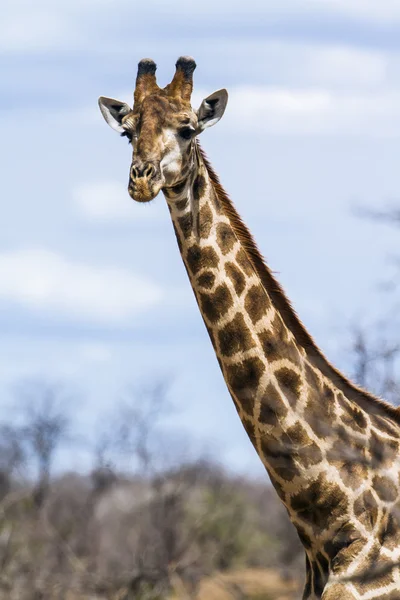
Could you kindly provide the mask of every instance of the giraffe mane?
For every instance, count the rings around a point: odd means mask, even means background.
[[[197,140],[197,146],[213,186],[215,193],[225,212],[237,237],[248,256],[262,284],[272,299],[274,306],[278,309],[285,324],[293,334],[298,344],[304,348],[308,358],[312,363],[322,374],[331,379],[335,386],[344,393],[347,398],[354,401],[367,411],[374,407],[377,414],[388,416],[400,424],[400,409],[388,403],[358,386],[352,382],[328,361],[300,319],[280,284],[275,278],[258,248],[254,238],[238,213],[232,201],[220,182],[219,178]]]

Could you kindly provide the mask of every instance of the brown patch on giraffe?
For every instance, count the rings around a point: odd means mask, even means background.
[[[200,306],[203,313],[211,323],[217,323],[222,316],[233,306],[233,298],[226,284],[222,284],[217,287],[213,293],[200,293],[199,298]]]
[[[266,330],[259,333],[258,337],[260,341],[266,358],[269,362],[273,362],[280,358],[281,358],[281,352],[278,344],[274,336],[271,331]]]
[[[280,348],[278,343],[275,338],[272,332],[268,330],[264,330],[266,331],[261,331],[258,335],[258,339],[259,339],[266,358],[269,362],[273,362],[277,360],[282,357],[282,348]]]
[[[379,512],[378,504],[374,496],[370,490],[369,490],[362,493],[357,499],[354,504],[354,514],[358,521],[368,529],[366,530],[373,530],[376,524]]]
[[[193,195],[195,200],[198,201],[203,197],[206,189],[206,181],[205,177],[201,174],[199,173],[196,177],[193,184]]]
[[[338,521],[348,510],[349,501],[338,485],[329,481],[325,478],[324,474],[320,474],[317,479],[306,485],[296,494],[291,497],[290,503],[292,511],[296,513],[297,518],[301,519],[311,525],[316,532],[325,531],[334,523]]]
[[[194,276],[203,268],[216,268],[219,262],[219,258],[215,250],[211,247],[200,248],[198,245],[193,245],[188,249],[186,259],[190,271]]]
[[[248,257],[244,249],[240,248],[236,255],[236,261],[245,274],[245,275],[249,277],[254,274],[254,269],[251,262]]]
[[[297,423],[287,430],[288,442],[286,443],[291,443],[295,459],[300,463],[303,468],[308,468],[322,461],[322,452],[315,442],[311,440],[305,428],[299,423]]]
[[[271,324],[271,328],[272,332],[278,343],[283,344],[288,341],[288,335],[287,330],[283,322],[283,321],[278,312],[276,312],[273,320]]]
[[[312,566],[313,571],[314,593],[316,597],[321,597],[328,578],[328,574],[324,572],[319,566],[318,562],[316,560]]]
[[[262,448],[269,452],[268,456],[277,459],[278,455],[280,460],[289,471],[295,469],[296,474],[300,474],[301,469],[308,468],[313,465],[319,463],[322,459],[322,455],[321,451],[315,443],[309,438],[306,429],[299,423],[298,422],[280,435],[279,440],[272,439],[272,441],[267,439],[262,443]],[[274,467],[276,471],[277,460],[275,460]]]
[[[296,341],[290,341],[286,344],[284,352],[285,356],[286,357],[294,363],[297,364],[303,361],[299,350],[296,345]]]
[[[381,520],[380,518],[379,526],[376,532],[375,533],[375,537],[378,542],[382,547],[384,545],[384,541],[387,529],[388,522],[389,516],[389,511],[386,507],[382,507]]]
[[[184,238],[187,239],[191,236],[193,229],[193,222],[192,215],[189,211],[182,216],[177,218],[178,223]]]
[[[338,569],[346,560],[345,554],[340,554],[343,550],[345,551],[351,544],[360,538],[360,535],[355,526],[351,523],[347,521],[339,527],[330,539],[325,543],[324,548],[325,553],[328,555],[331,561],[336,560],[336,565]]]
[[[188,200],[186,198],[175,202],[175,204],[176,208],[180,211],[182,211],[187,208],[188,204]]]
[[[306,599],[312,596],[312,576],[311,565],[308,557],[306,553],[306,578],[302,598]]]
[[[296,364],[300,361],[300,354],[294,342],[282,343],[280,344],[277,340],[275,334],[273,334],[271,330],[264,330],[259,333],[258,336],[262,346],[266,359],[271,363],[284,357]]]
[[[245,418],[243,418],[242,422],[246,432],[253,446],[257,449],[257,441],[256,437],[255,428],[252,422]]]
[[[225,255],[231,251],[237,240],[233,232],[231,227],[226,223],[222,222],[217,225],[216,231],[217,243],[220,248],[222,253]]]
[[[367,542],[367,538],[360,538],[353,541],[346,541],[346,546],[339,551],[333,559],[331,564],[333,573],[338,574],[347,570],[357,556],[364,548]]]
[[[202,287],[206,289],[212,289],[214,285],[215,281],[215,276],[213,272],[211,271],[207,271],[200,274],[197,278],[197,283],[199,287]]]
[[[246,286],[246,280],[242,272],[235,264],[231,262],[227,262],[225,265],[225,271],[227,275],[231,281],[234,287],[236,293],[240,296],[243,292]]]
[[[335,406],[335,395],[332,389],[325,383],[324,383],[322,387],[322,395],[324,404],[329,404],[327,405]]]
[[[348,462],[342,464],[339,469],[340,476],[343,481],[344,485],[353,489],[357,489],[365,480],[368,475],[368,467],[363,464],[356,464],[353,462]]]
[[[314,433],[321,439],[325,439],[329,434],[331,430],[331,426],[327,420],[326,415],[323,411],[318,411],[318,413],[315,412],[312,407],[312,403],[307,405],[304,411],[304,417],[305,419],[313,430]],[[319,415],[322,418],[318,418]]]
[[[356,579],[352,582],[356,590],[362,595],[369,591],[385,587],[391,585],[394,581],[394,574],[393,569],[389,569],[393,561],[381,555],[381,550],[380,546],[377,542],[362,562],[362,565],[356,574],[360,580]],[[397,595],[391,597],[398,599],[399,595],[397,590]],[[379,600],[385,597],[380,595]]]
[[[304,370],[306,381],[310,388],[316,391],[317,392],[319,392],[321,388],[321,383],[320,379],[317,374],[317,373],[313,368],[308,362],[309,361],[305,361],[304,366]]]
[[[360,432],[364,432],[367,426],[367,421],[364,412],[356,404],[348,401],[341,392],[338,396],[338,402],[343,411],[340,418],[343,424],[355,430]]]
[[[370,440],[371,465],[373,469],[384,469],[389,468],[398,457],[399,453],[399,446],[398,442],[386,438],[382,438],[373,431],[372,430]]]
[[[393,502],[397,499],[398,495],[398,491],[396,486],[393,481],[389,478],[384,476],[375,476],[372,481],[372,485],[378,496],[382,501],[387,502]]]
[[[357,440],[350,430],[350,432],[341,424],[336,425],[335,431],[337,440],[336,443],[341,443],[341,448],[351,449],[354,440]],[[343,451],[338,446],[339,453],[336,455],[336,459],[343,459]],[[366,458],[367,441],[364,447],[363,445],[364,450],[363,454]],[[354,453],[351,451],[350,455],[354,457]],[[357,460],[361,460],[359,456],[357,456]]]
[[[296,529],[301,542],[303,546],[307,549],[311,549],[312,547],[312,541],[310,537],[306,532],[302,526],[295,524]]]
[[[264,289],[261,285],[253,285],[248,291],[246,296],[244,305],[247,312],[253,324],[256,324],[265,314],[270,306],[270,302],[268,297]]]
[[[205,239],[209,237],[211,230],[213,222],[213,215],[211,210],[208,205],[209,204],[204,204],[200,210],[198,216],[199,221],[198,224],[198,231],[201,238]]]
[[[235,365],[228,366],[226,370],[226,377],[228,385],[245,412],[249,415],[253,415],[255,397],[259,384],[261,378],[265,370],[265,366],[261,360],[257,357],[251,357]]]
[[[268,436],[264,436],[261,440],[261,449],[266,460],[270,468],[280,477],[286,481],[292,481],[294,477],[301,475],[301,470],[294,460],[292,450],[287,434],[282,434],[279,439]]]
[[[184,181],[180,182],[182,183],[177,184],[178,189],[182,186],[181,190],[182,192],[186,184],[186,181],[189,175],[190,171],[190,167],[188,164],[181,169],[180,175],[183,179]]]
[[[239,352],[244,352],[254,347],[255,343],[250,330],[246,324],[243,315],[239,313],[237,313],[234,318],[219,331],[218,336],[220,346],[220,350],[223,355],[229,357]]]
[[[388,512],[385,517],[384,522],[382,525],[381,539],[380,541],[382,546],[391,550],[397,549],[400,545],[400,521],[399,506],[396,506],[393,511]]]
[[[316,555],[316,560],[320,566],[321,570],[325,573],[327,574],[329,570],[329,560],[320,552],[319,551]]]
[[[277,473],[282,477],[291,480],[296,475],[301,475],[301,470],[316,464],[322,460],[322,453],[316,444],[310,440],[305,429],[301,424],[297,423],[281,434],[279,439],[265,437],[262,441],[262,449],[265,453],[266,458]]]
[[[185,180],[179,183],[172,187],[168,188],[164,188],[163,190],[167,198],[171,199],[175,198],[182,193],[187,183],[186,178]],[[183,199],[185,200],[180,200],[175,203],[175,205],[178,209],[179,210],[183,210],[187,205],[187,199]]]
[[[265,391],[261,400],[259,420],[263,424],[271,425],[275,426],[286,417],[288,410],[282,398],[279,393],[273,385],[269,383]]]
[[[370,414],[370,417],[372,425],[382,432],[387,434],[398,439],[400,438],[400,434],[399,430],[398,425],[391,421],[386,417],[382,415]]]
[[[281,500],[285,503],[285,499],[286,495],[284,490],[282,486],[276,479],[273,474],[269,471],[267,467],[265,467],[267,471],[270,478],[272,484],[278,495]]]
[[[337,435],[335,441],[327,453],[327,458],[331,465],[336,467],[344,484],[353,489],[357,489],[368,476],[370,466],[370,462],[367,457],[366,448],[365,444],[361,441],[357,439],[353,439],[349,438],[345,429],[340,426],[337,430]]]
[[[299,375],[293,370],[286,367],[282,367],[274,372],[275,377],[282,392],[292,407],[295,406],[300,396],[301,390],[301,380]]]
[[[336,407],[335,399],[334,395],[328,386],[324,385],[321,390],[321,385],[318,388],[308,387],[307,402],[304,411],[304,418],[319,438],[324,439],[328,436],[332,428],[332,421],[335,417]]]

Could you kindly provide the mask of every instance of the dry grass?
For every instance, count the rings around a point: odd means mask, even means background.
[[[205,579],[201,584],[199,592],[196,600],[293,600],[301,596],[301,591],[298,583],[285,581],[278,572],[271,569],[244,569],[228,573],[221,573]],[[178,595],[175,600],[185,600],[183,595]]]

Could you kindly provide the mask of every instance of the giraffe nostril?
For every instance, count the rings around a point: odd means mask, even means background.
[[[144,176],[150,179],[150,178],[154,177],[155,171],[155,169],[153,165],[149,164],[144,171]]]
[[[150,163],[143,165],[139,163],[135,163],[135,164],[131,166],[131,175],[132,179],[144,178],[151,179],[155,177],[156,173],[156,169],[154,165]]]

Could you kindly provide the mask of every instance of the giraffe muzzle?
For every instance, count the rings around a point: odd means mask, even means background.
[[[155,198],[161,189],[162,185],[162,179],[160,171],[153,163],[143,163],[138,161],[132,162],[128,192],[132,199],[138,202],[147,202]]]

